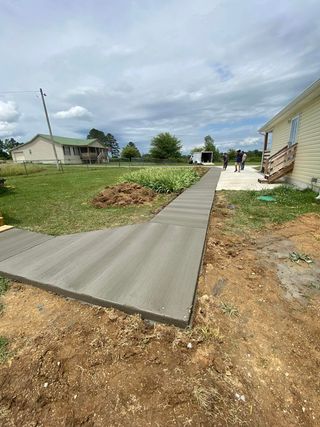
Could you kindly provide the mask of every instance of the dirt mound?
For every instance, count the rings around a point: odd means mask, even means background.
[[[91,201],[93,205],[99,208],[104,208],[110,206],[119,206],[136,205],[140,205],[145,203],[150,202],[156,197],[156,193],[149,189],[142,186],[138,184],[132,183],[124,183],[108,187],[104,190]]]

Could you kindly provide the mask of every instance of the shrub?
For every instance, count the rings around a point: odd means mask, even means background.
[[[130,172],[122,176],[120,182],[130,182],[137,183],[143,186],[151,189],[159,193],[180,192],[194,183],[199,179],[199,174],[192,168],[170,168],[167,167],[163,168],[148,168]]]

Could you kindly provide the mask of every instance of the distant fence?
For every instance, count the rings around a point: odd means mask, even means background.
[[[38,172],[45,171],[48,173],[59,173],[70,172],[78,170],[94,170],[106,168],[124,167],[129,168],[155,166],[190,166],[186,158],[178,159],[158,159],[150,158],[146,159],[142,158],[134,158],[130,159],[118,158],[114,158],[101,163],[93,162],[95,161],[77,162],[65,162],[65,160],[58,160],[58,166],[55,160],[44,159],[31,161],[21,161],[17,163],[10,161],[2,162],[0,165],[0,177],[5,177],[21,175],[30,175]]]

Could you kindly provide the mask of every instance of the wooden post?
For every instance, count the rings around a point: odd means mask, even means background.
[[[88,161],[88,163],[92,164],[91,163],[90,153],[89,146],[87,146],[87,147]]]

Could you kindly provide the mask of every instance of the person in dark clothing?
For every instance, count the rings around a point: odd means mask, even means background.
[[[237,150],[236,154],[235,163],[235,171],[233,172],[238,172],[240,173],[241,166],[242,160],[242,154],[241,150]]]
[[[228,165],[228,159],[229,161],[228,156],[228,155],[229,154],[225,153],[223,155],[223,169],[226,170]]]

